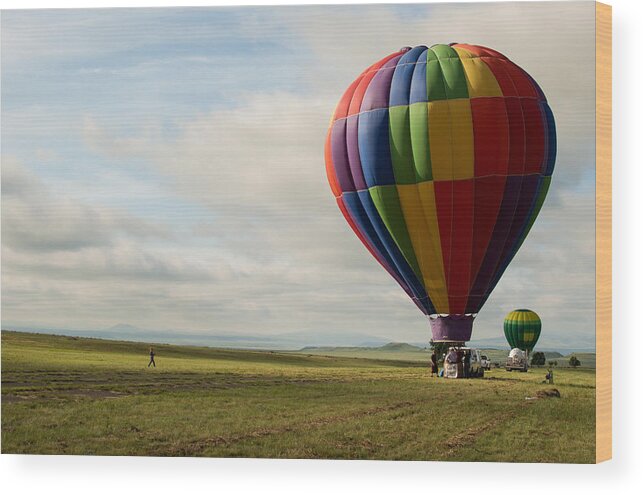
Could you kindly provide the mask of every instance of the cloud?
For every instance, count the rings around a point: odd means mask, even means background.
[[[69,198],[52,196],[43,181],[23,167],[15,160],[8,157],[3,159],[2,178],[2,244],[15,249],[40,252],[75,251],[88,247],[104,246],[111,245],[118,236],[142,239],[153,237],[169,238],[169,232],[161,226],[143,221],[125,213],[82,203]]]
[[[3,16],[3,92],[7,88],[9,110],[3,109],[3,145],[26,166],[3,157],[2,186],[3,288],[3,321],[97,328],[124,321],[140,326],[206,331],[218,330],[269,333],[300,330],[350,329],[368,334],[417,341],[428,340],[428,323],[388,274],[372,259],[342,218],[327,185],[323,161],[324,132],[340,94],[363,68],[402,46],[457,41],[493,46],[515,60],[540,82],[554,110],[558,124],[559,158],[549,197],[535,227],[478,318],[477,338],[498,336],[503,315],[518,306],[529,306],[567,335],[593,335],[593,138],[593,10],[590,3],[567,2],[555,4],[485,4],[410,6],[341,6],[211,10],[78,11]],[[32,84],[23,77],[35,72],[40,75]],[[515,29],[517,19],[529,19],[519,31]]]

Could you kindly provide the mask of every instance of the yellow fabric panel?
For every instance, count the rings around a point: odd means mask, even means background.
[[[428,106],[428,112],[429,148],[431,157],[432,171],[433,180],[452,180],[452,162],[451,141],[450,118],[448,100],[439,100],[426,103]]]
[[[461,48],[454,48],[460,58],[463,66],[469,94],[470,98],[475,97],[488,97],[503,96],[501,89],[493,73],[485,62],[473,54]]]
[[[444,271],[439,229],[435,201],[434,184],[431,180],[416,184],[398,184],[397,188],[401,207],[415,253],[422,275],[425,288],[438,313],[449,313],[449,303]]]
[[[432,174],[434,180],[453,180],[474,178],[474,146],[471,110],[469,99],[456,99],[454,100],[442,100],[428,102],[429,132]]]
[[[539,317],[534,313],[530,312],[531,313],[525,313],[526,315],[526,321],[533,322],[537,322],[539,321]]]
[[[474,177],[474,139],[470,99],[459,99],[457,100],[448,100],[451,122],[451,134],[453,145],[453,177],[455,180],[460,179],[469,179]]]

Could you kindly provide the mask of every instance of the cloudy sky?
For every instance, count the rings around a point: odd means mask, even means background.
[[[473,332],[476,338],[500,337],[503,315],[516,307],[530,307],[544,319],[543,343],[557,339],[592,346],[594,331],[594,6],[592,2],[526,3],[234,8],[3,11],[2,20],[2,328],[21,327],[98,330],[123,322],[147,329],[195,333],[237,333],[268,335],[289,332],[351,331],[396,340],[419,342],[429,340],[428,322],[401,289],[367,252],[342,218],[326,182],[323,160],[325,132],[338,97],[363,68],[403,46],[455,42],[487,45],[501,51],[528,71],[544,89],[557,120],[559,152],[550,194],[532,232],[479,315]]]

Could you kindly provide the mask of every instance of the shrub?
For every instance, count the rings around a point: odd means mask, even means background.
[[[581,363],[579,359],[574,355],[572,355],[569,359],[569,365],[575,368],[581,366]]]
[[[546,361],[545,354],[542,352],[535,352],[532,354],[531,361],[531,365],[534,366],[540,366],[544,365]]]

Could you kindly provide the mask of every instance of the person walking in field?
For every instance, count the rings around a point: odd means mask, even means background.
[[[150,348],[150,353],[149,351],[150,359],[150,363],[149,361],[148,366],[149,368],[152,364],[155,368],[156,366],[154,358],[155,356],[154,350],[151,346]]]
[[[431,356],[431,377],[437,376],[438,375],[438,371],[437,356],[435,351],[434,350]]]

